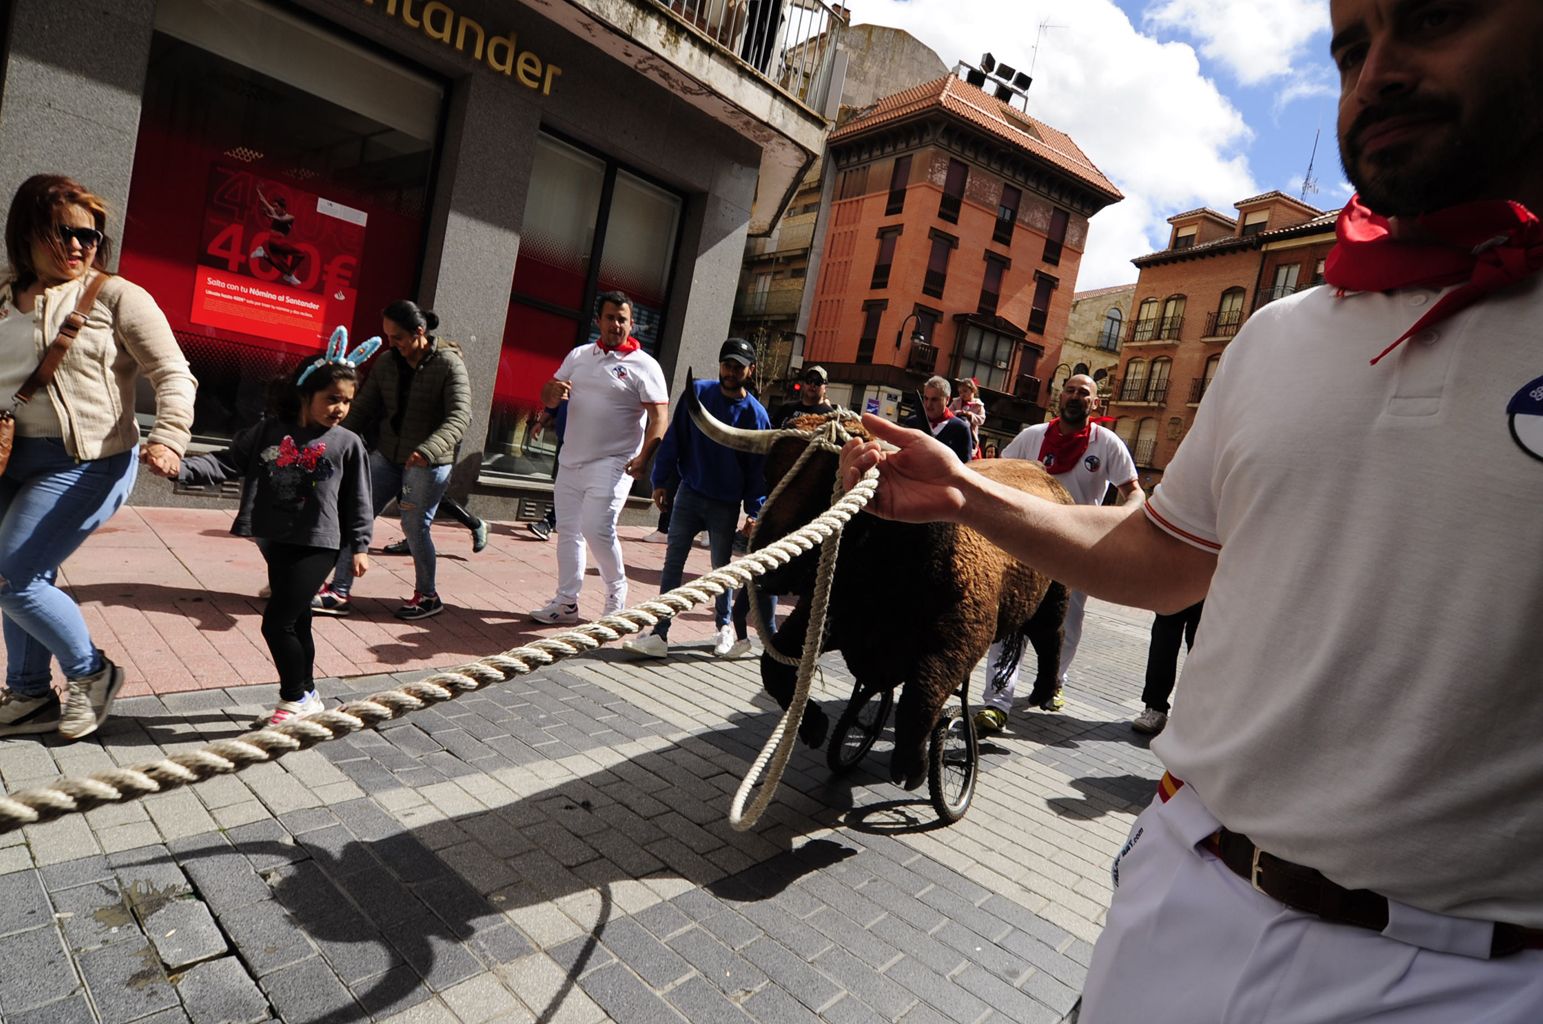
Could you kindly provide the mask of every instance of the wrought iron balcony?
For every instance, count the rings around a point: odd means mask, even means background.
[[[906,368],[908,372],[930,377],[934,374],[937,356],[937,349],[930,344],[912,340],[907,357]]]
[[[1037,404],[1039,397],[1042,381],[1038,378],[1028,374],[1019,374],[1014,389],[1014,397]]]
[[[1157,337],[1161,340],[1178,340],[1184,319],[1183,314],[1171,316],[1163,317],[1158,327]]]
[[[1133,320],[1127,331],[1126,342],[1138,342],[1151,341],[1156,339],[1159,322],[1157,317]]]
[[[1279,285],[1268,288],[1262,288],[1257,292],[1255,306],[1256,310],[1273,301],[1290,295],[1301,289],[1298,285]]]
[[[1168,378],[1149,380],[1145,376],[1125,379],[1112,389],[1112,401],[1128,403],[1162,404],[1166,401],[1169,385]]]
[[[1208,313],[1204,337],[1209,338],[1233,337],[1240,328],[1243,318],[1242,310],[1238,308],[1219,311]]]
[[[1151,467],[1155,455],[1156,439],[1138,440],[1131,445],[1133,459],[1137,466],[1144,467]]]
[[[1193,379],[1188,400],[1189,404],[1196,404],[1200,403],[1210,383],[1210,378],[1203,377]]]

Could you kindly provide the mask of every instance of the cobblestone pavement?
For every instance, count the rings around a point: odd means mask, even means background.
[[[1016,712],[1004,734],[984,742],[975,801],[962,823],[939,829],[924,790],[907,794],[886,782],[883,742],[854,775],[834,783],[820,753],[798,748],[777,798],[756,829],[739,834],[725,823],[731,795],[776,718],[758,686],[757,660],[717,661],[699,644],[681,644],[668,662],[639,662],[608,648],[359,735],[199,785],[0,836],[0,1017],[8,1024],[238,1022],[729,1021],[1062,1022],[1074,1006],[1109,895],[1108,864],[1160,770],[1126,723],[1137,709],[1150,615],[1093,602],[1064,713]],[[96,740],[58,747],[24,739],[0,741],[0,778],[6,791],[243,732],[273,691],[269,685],[128,698]],[[851,682],[830,657],[815,696],[837,713]],[[333,699],[372,692],[408,676],[333,680],[322,692]]]

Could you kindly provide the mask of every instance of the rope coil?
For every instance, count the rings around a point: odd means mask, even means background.
[[[820,578],[811,611],[819,614],[819,628],[811,628],[800,668],[795,701],[772,734],[735,801],[730,821],[737,830],[750,827],[770,800],[786,760],[818,653],[837,539],[847,522],[870,501],[878,486],[878,471],[871,468],[851,490],[841,495],[830,508],[808,524],[773,543],[649,601],[558,634],[311,715],[135,765],[57,779],[47,785],[0,796],[0,834],[111,803],[121,803],[231,773],[370,728],[491,685],[504,682],[638,632],[726,592],[735,590],[823,543]],[[838,417],[810,439],[809,449],[837,450],[847,437]],[[741,813],[742,800],[769,759],[774,759],[773,771],[748,816]]]

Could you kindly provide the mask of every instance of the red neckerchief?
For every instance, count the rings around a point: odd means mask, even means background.
[[[604,345],[598,342],[597,345],[602,352],[612,352],[621,356],[625,356],[639,349],[641,343],[635,337],[629,336],[626,341],[619,345],[614,349],[606,349]]]
[[[1394,238],[1391,223],[1362,204],[1357,194],[1343,209],[1336,224],[1337,243],[1326,258],[1325,281],[1343,291],[1384,291],[1412,287],[1440,288],[1460,283],[1370,362],[1374,365],[1414,334],[1543,269],[1543,223],[1522,204],[1511,201],[1479,201],[1452,206],[1414,219],[1420,238]]]
[[[1051,474],[1059,475],[1069,471],[1079,462],[1085,453],[1091,437],[1092,425],[1091,421],[1080,430],[1069,435],[1060,430],[1060,417],[1050,422],[1044,436],[1038,458]]]
[[[929,414],[928,419],[929,425],[934,432],[940,424],[947,420],[955,417],[954,413],[945,407],[943,414],[940,418],[933,420]]]

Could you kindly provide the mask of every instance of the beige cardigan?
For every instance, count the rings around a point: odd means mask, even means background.
[[[78,460],[85,461],[115,455],[133,448],[140,436],[134,414],[136,379],[142,371],[154,387],[157,419],[148,439],[184,455],[191,436],[196,382],[166,318],[147,291],[119,276],[106,281],[83,327],[63,359],[46,393],[58,416],[66,449]],[[58,333],[63,320],[76,307],[85,286],[84,277],[46,289],[39,298],[43,313],[30,358],[35,365]],[[11,299],[12,282],[0,283],[0,303]]]

